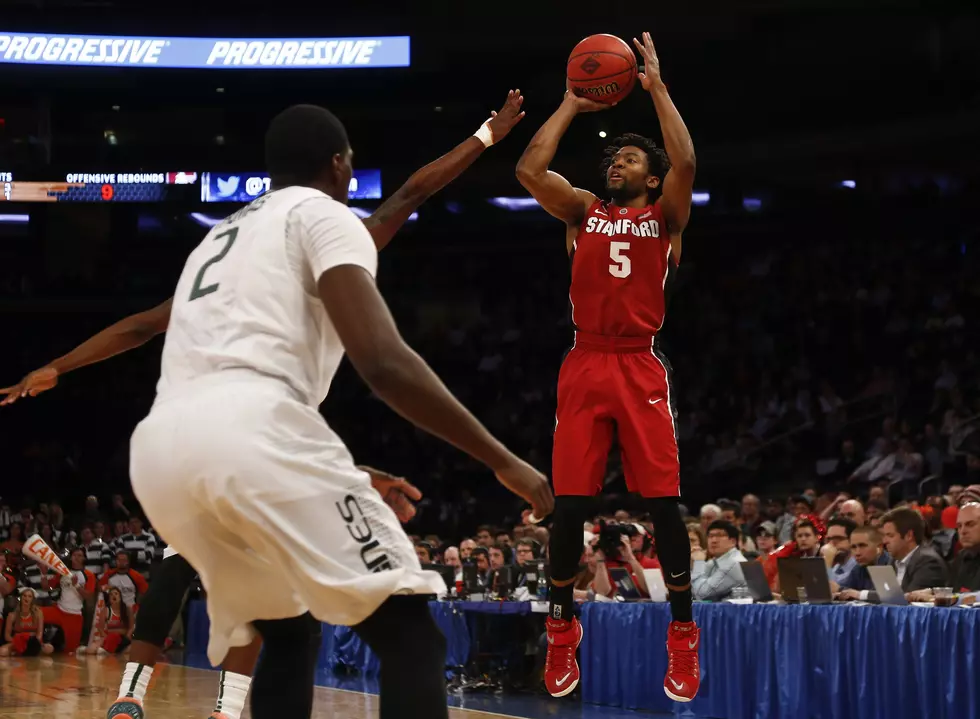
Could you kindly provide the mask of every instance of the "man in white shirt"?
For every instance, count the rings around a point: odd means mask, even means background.
[[[263,637],[268,681],[255,680],[252,717],[310,716],[316,652],[301,648],[309,642],[310,624],[291,620],[309,611],[317,620],[353,626],[386,666],[399,666],[382,674],[381,707],[413,704],[425,717],[447,717],[444,674],[445,641],[429,615],[424,595],[438,592],[442,582],[438,574],[421,570],[411,544],[394,515],[318,412],[344,352],[377,396],[419,426],[449,441],[489,467],[503,484],[532,503],[536,517],[550,513],[553,500],[545,478],[505,449],[453,398],[422,360],[404,344],[374,283],[378,252],[363,224],[344,206],[351,174],[351,152],[344,127],[328,110],[298,105],[277,116],[266,137],[267,165],[274,189],[216,226],[189,258],[174,295],[155,407],[133,434],[131,457],[132,486],[153,524],[198,571],[207,590],[211,630],[209,658],[218,665],[230,649]],[[287,590],[254,594],[255,577]]]
[[[736,587],[747,586],[739,564],[747,560],[738,548],[740,532],[734,524],[721,520],[716,520],[709,525],[707,535],[708,552],[712,558],[706,561],[694,560],[691,575],[692,592],[695,599],[702,600],[719,601],[728,597]]]

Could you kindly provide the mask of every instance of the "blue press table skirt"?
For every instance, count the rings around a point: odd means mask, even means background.
[[[663,693],[662,684],[666,667],[665,638],[670,616],[666,604],[589,603],[581,607],[585,636],[580,653],[583,701],[617,707],[681,713],[691,709],[697,716],[718,719],[980,719],[980,610],[838,605],[805,606],[696,604],[695,617],[701,628],[702,689],[695,701],[687,705],[674,704]],[[448,666],[466,665],[473,641],[467,613],[526,614],[531,611],[528,603],[430,603],[433,616],[448,639]],[[350,628],[325,625],[320,657],[320,669],[356,669],[371,677],[378,673],[378,661]],[[187,645],[189,653],[205,653],[209,633],[205,602],[191,603]]]

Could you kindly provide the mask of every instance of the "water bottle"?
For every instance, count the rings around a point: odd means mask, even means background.
[[[805,587],[797,587],[798,603],[802,605],[808,604],[808,599],[807,592]]]
[[[546,601],[548,598],[548,583],[545,578],[545,567],[544,563],[538,563],[538,581],[536,594],[539,601]]]

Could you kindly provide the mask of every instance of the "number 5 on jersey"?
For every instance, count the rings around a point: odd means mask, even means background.
[[[628,277],[631,273],[631,259],[623,253],[630,249],[630,242],[612,241],[610,244],[610,258],[615,264],[609,265],[609,273],[613,276],[620,279]]]
[[[235,242],[239,231],[237,227],[233,227],[217,235],[213,238],[215,242],[225,240],[219,252],[204,263],[201,267],[195,278],[189,298],[189,301],[193,301],[217,291],[219,287],[219,283],[214,283],[206,286],[202,286],[205,274],[210,267],[225,258],[231,249]]]

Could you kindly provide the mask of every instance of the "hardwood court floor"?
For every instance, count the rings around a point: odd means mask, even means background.
[[[125,660],[117,657],[59,657],[0,660],[0,719],[104,719],[107,707],[116,697]],[[163,662],[157,665],[145,705],[148,719],[207,719],[214,705],[218,674],[208,667],[204,657],[182,657],[175,652],[175,658],[184,663]],[[665,716],[584,704],[569,699],[555,700],[548,697],[483,694],[449,697],[451,719],[652,719]],[[378,719],[377,681],[358,677],[340,678],[324,672],[318,672],[313,719]],[[247,708],[242,719],[250,717]]]
[[[23,719],[104,719],[107,707],[117,694],[123,662],[114,657],[97,658],[51,657],[23,659],[0,659],[0,717]],[[213,708],[217,683],[217,672],[171,664],[160,664],[155,672],[145,706],[148,719],[205,719]],[[317,719],[375,719],[378,715],[378,697],[364,693],[317,687],[313,717]],[[512,715],[506,715],[450,708],[450,719],[512,719]]]

